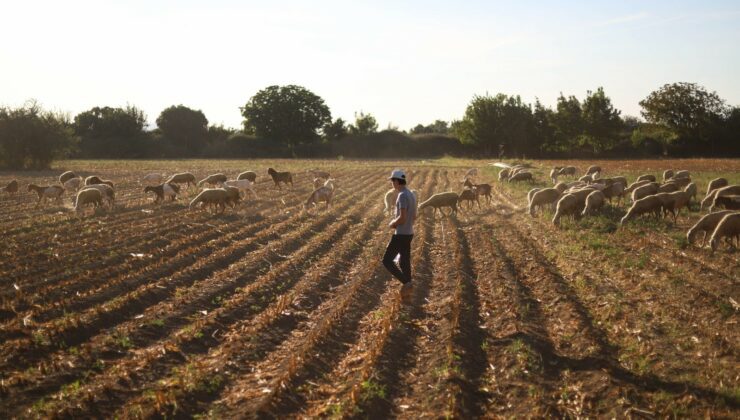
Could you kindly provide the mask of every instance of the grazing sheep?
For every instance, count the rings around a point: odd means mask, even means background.
[[[101,193],[98,189],[92,188],[84,188],[78,192],[75,198],[74,205],[74,209],[77,213],[82,210],[83,206],[92,204],[94,208],[101,206],[102,201],[103,197]]]
[[[155,193],[155,203],[163,201],[168,197],[171,201],[175,201],[176,197],[180,190],[180,187],[176,184],[165,183],[155,186],[146,186],[144,189],[144,193],[151,192]]]
[[[685,188],[690,182],[691,184],[691,178],[683,177],[675,177],[673,178],[672,178],[666,183],[664,185],[670,184],[674,184],[678,186],[679,190]]]
[[[79,190],[82,185],[83,179],[78,177],[73,177],[75,178],[70,178],[66,181],[63,184],[65,190],[70,191],[75,191]]]
[[[240,192],[239,188],[231,186],[225,185],[221,188],[227,192],[226,204],[229,204],[232,208],[239,204],[241,199]]]
[[[29,184],[27,187],[27,191],[34,191],[38,194],[38,199],[36,207],[40,206],[42,202],[48,199],[54,199],[58,201],[60,200],[64,192],[64,188],[58,185],[46,186],[40,186],[33,184]]]
[[[85,187],[85,189],[96,189],[100,191],[104,199],[108,204],[110,208],[113,208],[115,201],[115,194],[114,189],[110,186],[106,184],[93,184]]]
[[[425,201],[420,204],[417,211],[421,211],[427,207],[431,207],[434,209],[432,214],[433,218],[438,209],[444,215],[441,207],[450,207],[451,211],[450,215],[457,213],[457,206],[459,195],[454,192],[444,192],[435,194]]]
[[[229,180],[224,183],[224,186],[236,187],[239,191],[244,193],[245,198],[248,191],[253,195],[255,199],[259,198],[254,190],[254,183],[245,178],[241,180]]]
[[[644,180],[640,181],[637,181],[631,184],[625,188],[625,192],[626,194],[630,194],[636,189],[644,185],[654,183],[657,185],[654,181]]]
[[[149,173],[142,178],[142,182],[146,185],[154,186],[159,185],[163,183],[164,177],[162,174],[156,173]]]
[[[228,191],[221,188],[215,189],[206,189],[199,193],[189,204],[189,208],[194,209],[201,202],[203,206],[210,207],[214,207],[217,209],[221,208],[219,213],[222,213],[225,209],[226,204],[230,202],[231,198]]]
[[[510,174],[511,170],[510,168],[504,168],[499,172],[498,177],[499,182],[504,182],[502,181],[507,180]]]
[[[566,215],[570,215],[574,217],[578,214],[579,210],[579,199],[573,194],[564,194],[558,201],[556,207],[556,211],[554,216],[552,220],[553,225],[560,226],[560,219]]]
[[[516,165],[511,168],[511,173],[510,171],[509,178],[521,172],[529,172],[525,170],[528,168],[522,165]]]
[[[201,180],[197,184],[198,187],[202,187],[204,184],[208,184],[212,186],[220,185],[224,185],[227,180],[227,176],[221,173],[212,174]]]
[[[729,185],[728,181],[726,178],[720,177],[721,178],[716,178],[712,180],[708,183],[708,185],[705,197],[707,196],[713,191],[719,188],[721,188]]]
[[[309,197],[304,205],[304,209],[307,210],[312,206],[316,206],[320,202],[325,202],[326,204],[325,210],[329,208],[335,189],[335,188],[331,180],[327,180],[325,185],[321,186],[313,191]]]
[[[464,201],[468,202],[468,210],[473,206],[473,202],[477,203],[480,209],[480,203],[477,195],[472,189],[466,188],[459,194],[458,200],[461,204],[461,208]]]
[[[604,197],[611,203],[612,198],[617,197],[617,205],[621,204],[621,200],[624,194],[625,186],[622,182],[614,182],[608,187],[602,190]]]
[[[532,173],[524,171],[520,172],[518,172],[510,176],[508,180],[509,183],[514,182],[523,181],[527,181],[531,182],[533,181],[533,177]]]
[[[168,184],[186,184],[188,189],[191,185],[196,187],[195,177],[192,173],[186,172],[178,173],[171,176],[166,182]]]
[[[586,174],[588,175],[584,175],[577,180],[580,182],[582,182],[588,184],[592,183],[594,180],[593,175],[591,174]]]
[[[483,196],[486,197],[486,202],[489,203],[492,201],[492,186],[489,184],[476,184],[472,183],[469,179],[465,179],[464,186],[469,188],[475,193],[477,197]]]
[[[77,176],[74,172],[70,171],[66,171],[59,176],[59,183],[61,184],[65,184],[68,180],[73,178],[77,178]]]
[[[646,213],[652,213],[659,218],[663,207],[663,203],[659,198],[654,195],[650,195],[634,201],[632,205],[624,217],[620,221],[620,225],[622,225],[628,221]]]
[[[319,170],[311,169],[307,171],[315,178],[319,178],[328,179],[331,177],[329,172]]]
[[[88,176],[85,180],[84,185],[86,186],[98,184],[105,184],[110,185],[112,188],[113,186],[111,181],[106,181],[102,179],[97,176]]]
[[[696,241],[698,234],[703,233],[701,247],[705,245],[707,234],[711,234],[724,216],[737,212],[730,210],[726,210],[708,214],[702,217],[687,233],[687,243],[692,244]]]
[[[599,191],[594,191],[587,195],[585,202],[585,206],[581,214],[583,216],[585,216],[594,213],[603,207],[605,200],[605,196],[603,192]],[[622,185],[618,183],[617,185]]]
[[[668,169],[663,172],[663,182],[665,182],[672,178],[674,175],[674,174],[673,170]]]
[[[683,189],[695,200],[696,200],[697,194],[697,187],[695,183],[691,182]]]
[[[2,186],[2,191],[3,191],[9,194],[15,194],[17,193],[19,189],[19,185],[17,181],[18,180],[12,180],[9,182],[3,188]]]
[[[740,195],[725,195],[716,197],[712,205],[709,210],[712,214],[716,209],[723,208],[730,210],[740,210]]]
[[[600,166],[594,165],[588,168],[586,172],[586,175],[591,175],[595,174],[597,175],[593,178],[595,179],[599,176],[602,171],[602,169]]]
[[[557,183],[557,179],[560,174],[561,167],[556,166],[552,168],[549,175],[551,179],[553,184],[555,184]]]
[[[637,182],[643,181],[656,182],[656,178],[654,175],[650,174],[643,174],[638,177],[636,181]]]
[[[663,184],[658,187],[658,192],[664,192],[666,193],[673,192],[681,190],[681,187],[676,183],[672,182],[668,182]]]
[[[740,194],[740,185],[729,185],[714,190],[702,200],[701,205],[701,211],[708,206],[711,208],[715,201],[716,197],[727,195],[736,195]]]
[[[553,188],[556,189],[562,193],[563,192],[568,189],[568,185],[566,183],[562,182],[557,182],[559,183],[555,184]]]
[[[562,168],[561,168],[559,172],[559,175],[564,176],[575,176],[577,170],[576,167],[572,166],[567,166]]]
[[[672,179],[683,178],[690,178],[690,172],[687,170],[678,170],[680,171],[676,171],[672,178]]]
[[[532,188],[527,194],[527,206],[529,207],[530,204],[535,193],[543,189],[541,188]]]
[[[546,205],[555,205],[560,198],[563,192],[558,189],[554,188],[546,188],[544,189],[540,189],[534,193],[531,197],[528,202],[528,210],[530,215],[534,218],[536,211],[537,207],[542,207]]]
[[[384,197],[384,206],[385,204],[384,212],[389,213],[387,214],[393,215],[395,211],[395,207],[394,206],[397,199],[398,193],[394,188],[390,188],[386,193]],[[414,196],[417,203],[418,201],[418,195],[416,190],[410,190]]]
[[[656,183],[648,183],[637,188],[632,191],[632,195],[631,197],[633,202],[637,201],[647,196],[652,195],[658,193],[659,185]]]
[[[252,171],[246,171],[241,173],[237,176],[237,180],[241,180],[246,179],[252,182],[256,182],[257,174],[256,172]]]
[[[272,168],[268,168],[267,172],[272,178],[275,185],[281,190],[280,183],[289,184],[293,187],[292,174],[289,172],[278,172]]]
[[[736,240],[740,241],[740,213],[732,213],[734,214],[729,214],[723,217],[715,229],[710,239],[710,245],[713,253],[717,248],[722,238],[729,238],[733,241]]]
[[[691,197],[689,193],[685,191],[676,191],[667,194],[671,197],[669,206],[666,210],[671,212],[674,219],[674,224],[677,220],[677,216],[682,208],[687,208]]]

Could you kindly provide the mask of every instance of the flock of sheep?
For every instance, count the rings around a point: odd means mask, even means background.
[[[235,207],[248,193],[257,198],[254,186],[257,176],[256,172],[246,171],[239,174],[236,179],[230,180],[222,173],[212,174],[196,183],[196,177],[190,172],[177,173],[167,178],[160,173],[149,173],[142,178],[145,194],[152,193],[157,204],[166,200],[175,201],[182,190],[186,189],[208,187],[203,189],[188,203],[191,209],[199,207],[223,213],[226,206]],[[27,187],[27,191],[36,193],[38,197],[37,208],[50,199],[60,203],[65,192],[69,191],[73,193],[72,203],[76,212],[81,212],[87,207],[97,208],[102,207],[112,209],[115,203],[115,186],[113,182],[93,175],[83,178],[68,170],[60,175],[58,184],[42,186],[30,183]],[[328,172],[316,170],[309,170],[309,174],[313,177],[314,189],[303,206],[307,210],[323,201],[328,209],[335,189],[335,180],[331,178]],[[281,188],[281,184],[293,186],[293,175],[289,172],[279,172],[270,167],[267,172],[273,180],[276,187]],[[19,183],[15,179],[3,186],[0,190],[11,195],[19,195]]]
[[[570,182],[558,182],[561,176],[576,177],[576,167],[552,167],[550,177],[554,186],[549,188],[532,188],[527,195],[527,208],[530,215],[535,218],[538,209],[548,206],[556,211],[551,222],[558,227],[563,217],[579,218],[598,212],[606,203],[616,199],[618,205],[629,197],[632,203],[621,220],[620,226],[642,215],[653,215],[657,217],[673,217],[675,223],[680,212],[685,208],[689,211],[691,200],[697,200],[697,185],[692,182],[689,170],[666,170],[660,183],[654,175],[648,174],[642,175],[629,185],[625,176],[602,177],[602,167],[590,166],[582,177]],[[733,247],[735,240],[740,243],[740,185],[729,185],[726,178],[717,178],[709,182],[706,193],[701,202],[700,210],[708,209],[709,213],[698,221],[687,233],[687,240],[692,245],[702,235],[702,247],[706,242],[706,236],[711,234],[709,244],[714,252],[723,238]],[[499,181],[510,182],[535,179],[523,164],[513,166],[502,163],[491,164],[504,169],[499,172]]]

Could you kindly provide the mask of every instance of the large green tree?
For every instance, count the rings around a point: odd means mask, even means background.
[[[145,113],[134,106],[128,106],[124,108],[105,107],[96,107],[75,116],[73,125],[75,132],[81,139],[80,147],[83,157],[141,157],[146,155],[146,149],[147,136],[144,130],[147,119]]]
[[[347,126],[345,121],[341,118],[338,118],[332,122],[331,122],[324,126],[323,130],[324,136],[326,140],[331,142],[339,140],[345,137],[349,134],[349,129]]]
[[[454,123],[454,131],[461,141],[480,147],[484,154],[490,156],[496,154],[516,155],[517,154],[536,153],[535,138],[533,134],[532,115],[530,106],[522,102],[520,96],[508,96],[504,94],[499,94],[495,96],[475,96],[466,109],[463,119],[458,123]]]
[[[75,146],[77,140],[66,115],[43,110],[38,103],[32,101],[19,108],[0,107],[0,167],[11,169],[40,169],[47,168],[54,159],[65,157],[70,153]]]
[[[376,118],[372,114],[368,113],[367,114],[362,111],[358,112],[360,113],[355,113],[355,122],[349,126],[349,129],[352,134],[359,135],[366,135],[376,133],[378,129],[378,124]]]
[[[241,109],[245,133],[254,133],[257,137],[279,142],[287,145],[292,148],[300,144],[316,142],[320,140],[320,130],[327,124],[331,122],[331,113],[323,99],[306,88],[295,85],[280,86],[274,85],[257,92]]]
[[[432,133],[437,134],[447,134],[450,132],[450,128],[447,122],[442,120],[435,120],[434,122],[428,125],[418,124],[410,130],[409,134],[428,134]]]
[[[599,87],[596,92],[588,91],[586,99],[582,102],[582,113],[583,131],[579,138],[581,146],[590,147],[595,154],[608,150],[615,146],[618,142],[622,133],[623,122],[620,116],[621,112],[613,107],[610,98],[605,95],[603,88]]]
[[[209,132],[208,121],[204,114],[201,110],[194,110],[182,105],[168,107],[162,111],[156,121],[157,125],[165,139],[188,155],[196,155],[206,146],[209,136]]]
[[[665,85],[649,94],[645,99],[639,102],[642,109],[641,113],[648,123],[672,132],[672,135],[663,136],[666,142],[671,143],[681,139],[686,143],[708,143],[712,152],[714,149],[714,137],[712,133],[716,123],[726,111],[725,102],[714,92],[707,91],[704,87],[694,83],[679,82]]]

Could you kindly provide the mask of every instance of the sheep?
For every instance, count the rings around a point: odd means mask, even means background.
[[[603,207],[605,200],[605,196],[603,192],[599,191],[593,191],[586,197],[584,211],[580,214],[583,216],[594,213],[597,210]],[[614,185],[622,185],[618,183]]]
[[[228,186],[237,188],[241,192],[243,192],[245,197],[248,191],[253,195],[256,200],[258,197],[253,187],[254,186],[253,182],[252,182],[247,179],[243,179],[241,180],[229,180],[224,183],[224,186]]]
[[[237,176],[237,180],[241,180],[246,179],[252,182],[256,182],[257,174],[256,172],[252,171],[244,171]]]
[[[658,187],[658,192],[664,192],[666,193],[678,191],[682,188],[676,183],[672,182],[668,182],[663,184]]]
[[[191,185],[196,187],[195,177],[192,173],[186,172],[178,173],[171,176],[165,183],[170,184],[186,184],[188,189]]]
[[[499,182],[504,182],[502,181],[507,180],[510,174],[511,170],[510,168],[504,168],[499,172],[498,177]]]
[[[330,176],[329,172],[318,170],[313,169],[309,169],[308,172],[315,178],[319,178],[328,179],[331,177]]]
[[[701,205],[701,210],[708,206],[710,207],[710,212],[716,198],[726,195],[735,195],[740,194],[740,185],[730,185],[728,186],[722,187],[714,190],[707,196],[702,200]]]
[[[198,187],[202,187],[204,184],[208,184],[212,186],[223,185],[227,180],[227,176],[221,173],[212,174],[201,180],[197,184]]]
[[[103,197],[108,204],[110,208],[113,208],[115,201],[115,194],[114,189],[110,186],[106,184],[94,184],[85,187],[85,189],[96,189],[100,191]]]
[[[628,221],[640,215],[648,213],[652,213],[659,218],[663,207],[663,203],[659,198],[654,195],[649,195],[633,202],[633,204],[625,215],[620,221],[620,225],[624,225]]]
[[[691,182],[683,189],[695,200],[696,200],[697,192],[697,187],[695,183]]]
[[[690,172],[687,170],[678,170],[680,171],[676,171],[671,179],[684,178],[690,178]]]
[[[528,181],[532,182],[533,178],[532,173],[524,171],[525,172],[518,172],[510,176],[508,180],[509,183],[517,181]]]
[[[678,214],[679,214],[681,209],[685,207],[688,209],[688,204],[690,200],[690,194],[686,191],[677,191],[668,193],[671,199],[668,208],[666,209],[672,213],[674,219],[674,223],[676,223]]]
[[[529,172],[525,170],[528,168],[522,165],[516,165],[511,168],[511,172],[509,174],[509,179],[517,174],[521,172]]]
[[[719,177],[721,178],[716,178],[712,180],[708,183],[708,185],[705,197],[709,195],[712,191],[726,186],[729,185],[728,180],[725,178]]]
[[[304,205],[304,210],[308,210],[311,206],[315,206],[322,201],[326,203],[325,209],[329,208],[331,201],[333,197],[334,189],[333,184],[329,183],[328,185],[321,186],[313,191],[308,198]]]
[[[27,187],[27,191],[34,191],[38,194],[38,199],[36,207],[39,207],[44,200],[49,199],[54,199],[58,201],[61,200],[62,195],[64,192],[64,188],[58,185],[46,186],[40,186],[33,184],[29,184]]]
[[[314,189],[318,189],[319,188],[324,184],[325,180],[324,178],[316,177],[318,178],[314,178],[313,181]]]
[[[621,204],[621,199],[624,194],[625,186],[622,182],[614,182],[608,187],[602,190],[604,196],[611,203],[612,198],[617,197],[617,204]]]
[[[231,186],[225,185],[221,188],[227,192],[226,204],[229,204],[232,208],[239,204],[241,199],[240,192],[239,188]]]
[[[214,206],[221,209],[221,214],[225,209],[225,205],[230,202],[230,196],[228,191],[221,188],[215,189],[206,189],[202,191],[190,202],[189,207],[190,209],[194,209],[197,204],[201,203],[206,206]]]
[[[278,172],[272,168],[268,168],[267,172],[272,178],[275,185],[281,190],[280,183],[289,184],[293,187],[292,174],[289,172]]]
[[[584,175],[578,179],[579,182],[583,182],[587,184],[593,183],[594,179],[591,173],[586,175]]]
[[[85,205],[92,204],[95,209],[100,206],[103,198],[100,190],[93,188],[84,188],[78,192],[75,198],[74,204],[74,208],[75,212],[80,212]]]
[[[536,187],[538,188],[533,188],[527,192],[527,206],[529,207],[530,204],[535,193],[543,189]]]
[[[393,215],[395,210],[394,205],[396,201],[398,194],[398,190],[397,192],[394,188],[390,188],[386,193],[384,197],[384,203],[385,205],[384,212]],[[414,196],[417,203],[418,201],[418,195],[416,190],[410,190]]]
[[[152,186],[156,186],[162,184],[164,179],[164,175],[157,173],[149,173],[142,178],[142,183],[146,185]]]
[[[568,189],[568,185],[567,184],[562,182],[557,182],[559,183],[555,184],[553,188],[556,189],[562,193],[563,192]]]
[[[648,183],[637,188],[633,190],[631,198],[633,202],[637,201],[647,196],[652,195],[658,193],[659,184],[655,183]]]
[[[557,183],[557,179],[560,174],[561,167],[556,166],[552,168],[549,175],[551,180],[552,180],[552,183],[555,184]]]
[[[9,195],[17,193],[19,189],[19,185],[17,181],[18,180],[12,180],[9,182],[3,188],[2,186],[2,191],[3,191],[9,194]]]
[[[59,176],[59,183],[61,184],[65,184],[68,180],[73,178],[77,178],[77,176],[74,172],[70,171],[66,171]]]
[[[90,176],[85,179],[84,185],[86,186],[98,184],[104,184],[108,185],[113,188],[114,186],[113,182],[109,180],[104,180],[100,178],[97,176]]]
[[[430,207],[434,209],[432,214],[433,218],[438,208],[443,215],[445,215],[441,209],[443,207],[450,207],[451,211],[450,215],[457,213],[457,206],[459,195],[454,192],[444,192],[435,194],[418,206],[418,210],[421,211],[425,208]]]
[[[163,183],[159,185],[153,186],[146,186],[144,189],[144,193],[151,192],[155,193],[155,203],[162,202],[165,198],[169,197],[171,202],[176,200],[176,195],[180,192],[180,187],[176,184]]]
[[[644,180],[640,180],[642,181],[637,181],[633,183],[626,187],[624,192],[627,194],[631,194],[632,192],[633,191],[641,186],[653,183],[655,183],[654,181]]]
[[[636,182],[645,181],[656,182],[656,178],[654,175],[650,174],[642,174],[644,175],[640,175],[637,179]]]
[[[559,175],[565,176],[566,175],[571,176],[575,176],[577,170],[576,167],[572,166],[567,166],[562,168],[561,168],[559,172]]]
[[[546,188],[544,189],[540,189],[533,194],[531,198],[528,202],[528,209],[530,216],[534,217],[536,212],[536,207],[542,207],[545,205],[555,205],[560,198],[563,192],[558,189],[554,188]]]
[[[663,172],[663,182],[665,182],[670,179],[674,176],[674,174],[673,170],[668,169]]]
[[[566,215],[571,215],[575,217],[579,215],[585,205],[585,201],[588,195],[596,190],[592,188],[582,188],[584,189],[574,190],[563,195],[558,201],[556,205],[556,212],[551,222],[556,226],[560,226],[560,219]]]
[[[79,190],[82,185],[83,179],[78,177],[73,177],[75,178],[70,178],[66,180],[63,184],[64,188],[68,191],[75,191]]]
[[[464,186],[469,188],[475,193],[477,197],[484,196],[486,197],[486,200],[489,204],[492,200],[492,186],[489,184],[476,184],[472,183],[469,179],[465,179]]]
[[[602,169],[600,166],[594,165],[588,168],[586,172],[586,175],[591,175],[596,174],[594,178],[595,179],[599,176],[602,171]]]
[[[712,205],[709,210],[712,214],[716,209],[723,208],[730,210],[740,210],[740,195],[725,195],[716,197]]]
[[[459,194],[458,200],[461,204],[462,207],[462,201],[467,201],[469,210],[473,206],[473,202],[477,203],[480,209],[480,203],[477,195],[472,189],[466,188]]]
[[[740,240],[740,213],[732,213],[734,214],[729,214],[723,217],[714,230],[710,239],[710,245],[713,253],[719,245],[719,241],[723,238],[729,238],[732,240],[736,239]]]
[[[675,177],[675,176],[672,178],[667,182],[664,184],[674,184],[678,186],[680,190],[681,189],[685,188],[690,182],[691,184],[691,178],[685,177]]]
[[[691,245],[696,241],[698,234],[703,233],[701,247],[705,245],[707,234],[711,234],[724,216],[737,212],[730,210],[726,210],[708,214],[702,217],[695,225],[691,227],[687,233],[687,242]]]

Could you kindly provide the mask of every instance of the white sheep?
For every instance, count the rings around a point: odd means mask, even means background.
[[[509,183],[513,182],[524,181],[533,181],[533,176],[531,172],[521,171],[515,173],[509,177],[508,181]]]
[[[247,179],[248,180],[254,183],[256,181],[257,173],[253,171],[244,171],[237,176],[237,180]]]
[[[63,184],[65,190],[68,191],[78,191],[82,185],[83,181],[83,179],[79,177],[73,177],[75,178],[70,178],[66,180]]]
[[[564,176],[575,176],[575,175],[577,171],[576,167],[572,166],[566,166],[562,168],[561,168],[559,172],[559,175]]]
[[[705,245],[706,237],[711,234],[722,219],[728,214],[737,213],[736,211],[727,210],[717,212],[708,214],[702,217],[695,225],[691,227],[687,233],[687,243],[692,244],[696,241],[697,237],[701,232],[702,235],[702,247]]]
[[[200,203],[205,206],[210,207],[215,207],[216,209],[220,209],[221,214],[225,209],[226,204],[230,203],[230,196],[228,190],[221,188],[217,188],[215,189],[206,189],[202,191],[190,202],[189,207],[191,209],[195,208]]]
[[[658,187],[658,192],[665,193],[673,192],[678,191],[682,188],[676,183],[672,182],[668,182],[663,184]]]
[[[628,221],[640,215],[648,213],[653,213],[656,217],[660,217],[663,205],[663,203],[659,198],[654,195],[649,195],[633,202],[633,204],[625,215],[620,221],[620,225],[622,225]]]
[[[144,185],[153,186],[159,185],[163,183],[164,177],[162,174],[156,173],[149,173],[142,178],[142,182]]]
[[[75,212],[79,212],[82,210],[83,206],[91,204],[95,207],[99,207],[101,205],[103,197],[101,193],[98,189],[88,187],[83,189],[78,192],[75,198],[74,207]]]
[[[254,183],[245,178],[241,180],[229,180],[224,183],[224,185],[237,188],[241,192],[243,192],[245,197],[246,197],[247,192],[250,192],[256,200],[258,198],[256,193],[254,189]]]
[[[663,172],[663,182],[665,182],[672,178],[674,175],[674,174],[673,170],[669,169]]]
[[[637,188],[632,191],[632,195],[631,197],[633,202],[637,201],[647,196],[657,194],[659,186],[657,183],[648,183]]]
[[[311,207],[316,205],[320,202],[325,202],[326,204],[325,210],[329,208],[332,200],[335,189],[333,184],[328,181],[328,185],[324,185],[314,190],[310,195],[304,205],[304,209],[307,210]]]
[[[433,217],[438,209],[444,215],[443,211],[440,209],[443,207],[451,207],[451,215],[457,213],[457,206],[459,195],[454,192],[443,192],[435,194],[418,206],[418,211],[422,211],[425,207],[433,207]]]
[[[687,170],[678,170],[680,171],[676,171],[672,178],[672,179],[676,178],[690,178],[690,172]]]
[[[186,172],[178,173],[171,176],[165,183],[172,184],[185,184],[188,189],[191,185],[196,187],[195,177],[192,173]]]
[[[562,196],[558,201],[556,207],[556,211],[552,220],[553,225],[560,226],[560,219],[566,215],[570,215],[574,216],[578,214],[579,208],[579,199],[573,194],[568,193]]]
[[[208,184],[212,186],[219,185],[223,185],[227,181],[227,177],[221,173],[212,174],[203,179],[198,182],[197,186],[201,188],[204,184]]]
[[[386,193],[384,197],[384,206],[385,204],[384,211],[389,214],[393,215],[395,211],[395,203],[397,199],[398,193],[394,188],[390,188]],[[416,190],[410,190],[414,196],[417,203],[418,201],[418,195]]]
[[[728,181],[726,178],[720,177],[721,178],[716,178],[712,180],[708,183],[708,185],[705,197],[709,195],[712,191],[726,186],[729,185]]]
[[[114,189],[110,186],[106,184],[93,184],[85,187],[85,189],[96,189],[100,191],[103,198],[107,203],[110,208],[112,209],[115,203],[115,193]]]
[[[701,205],[701,211],[707,206],[709,206],[711,210],[717,197],[728,195],[736,195],[740,194],[740,185],[730,185],[713,190],[708,196],[707,196],[702,200]]]
[[[720,221],[712,234],[710,241],[710,245],[713,253],[718,248],[721,238],[728,238],[732,241],[736,240],[740,241],[740,213],[734,213],[724,216]]]
[[[557,184],[557,180],[560,174],[561,167],[556,166],[552,168],[549,175],[551,180],[553,184]]]
[[[528,209],[530,216],[534,217],[538,207],[542,207],[546,205],[555,205],[562,195],[563,191],[555,188],[546,188],[544,189],[540,189],[532,194],[531,199],[528,200]]]
[[[74,172],[70,171],[66,171],[59,176],[59,183],[61,184],[65,184],[68,180],[73,178],[77,178],[77,176]]]
[[[643,174],[638,177],[636,181],[637,182],[643,181],[656,182],[656,178],[654,175],[650,174]]]
[[[587,195],[585,202],[585,206],[581,215],[584,216],[594,213],[599,209],[603,207],[605,200],[605,196],[603,192],[599,191],[594,191]],[[622,185],[620,184],[614,184],[617,185]]]

